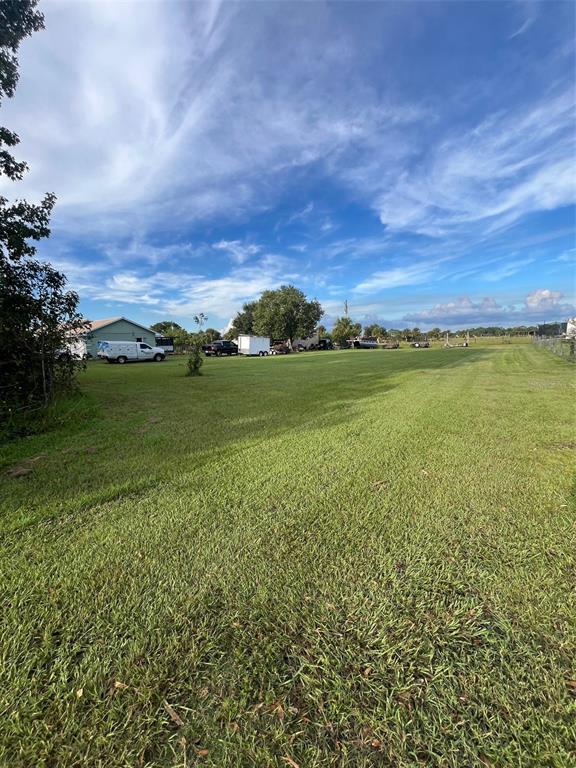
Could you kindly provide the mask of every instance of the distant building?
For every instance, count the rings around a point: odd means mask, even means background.
[[[97,356],[99,341],[128,341],[143,342],[155,347],[155,333],[149,328],[123,317],[113,317],[113,318],[91,321],[89,330],[84,335],[86,342],[86,353],[93,358]]]

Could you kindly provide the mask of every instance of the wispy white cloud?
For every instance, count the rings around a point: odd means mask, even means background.
[[[509,37],[510,40],[522,35],[533,25],[537,18],[539,13],[538,3],[533,0],[517,0],[517,5],[523,17],[520,25]]]
[[[576,248],[572,248],[565,251],[558,256],[556,260],[562,262],[572,263],[576,263]]]
[[[373,273],[370,277],[356,285],[353,290],[357,293],[377,293],[389,289],[396,288],[402,286],[418,285],[428,281],[434,273],[437,265],[434,263],[424,262],[384,270]]]
[[[522,269],[535,261],[532,257],[510,260],[498,267],[484,272],[481,277],[486,281],[491,282],[497,282],[510,277],[521,271]]]
[[[224,318],[232,316],[241,308],[242,304],[258,297],[262,291],[279,287],[282,283],[299,276],[294,271],[294,263],[285,257],[270,254],[266,254],[256,262],[246,265],[236,267],[222,277],[193,280],[179,292],[177,296],[162,303],[162,312],[182,318],[189,318],[201,311],[206,313],[209,317]]]
[[[350,69],[345,85],[333,80],[333,69],[346,57],[348,43],[342,30],[327,47],[324,27],[311,27],[306,36],[298,38],[303,19],[283,17],[286,37],[274,47],[264,42],[273,19],[258,4],[241,6],[216,2],[181,4],[112,2],[45,3],[46,30],[23,44],[21,58],[22,75],[16,99],[4,104],[5,120],[22,136],[21,150],[32,168],[18,192],[34,199],[50,188],[59,196],[54,216],[55,230],[123,234],[169,226],[173,228],[225,214],[230,220],[265,208],[280,195],[287,172],[343,153],[393,124],[415,119],[409,106],[381,103]],[[311,202],[295,216],[306,217],[314,209]],[[299,55],[294,58],[291,37],[299,40]],[[269,68],[270,56],[275,56],[275,70]]]
[[[261,246],[254,244],[248,244],[244,243],[239,240],[229,241],[223,240],[213,244],[214,249],[227,252],[234,263],[238,264],[242,264],[257,254],[262,250]]]
[[[392,230],[407,230],[436,237],[460,233],[484,234],[487,226],[493,231],[512,224],[528,213],[552,209],[574,203],[576,199],[576,180],[574,172],[575,138],[574,134],[575,102],[573,88],[552,98],[548,98],[525,109],[493,114],[473,129],[459,135],[446,138],[433,147],[427,159],[410,170],[404,170],[377,199],[376,208],[383,224]]]
[[[310,201],[304,208],[296,212],[289,217],[286,223],[286,227],[298,221],[304,220],[313,212],[314,208],[314,202]]]

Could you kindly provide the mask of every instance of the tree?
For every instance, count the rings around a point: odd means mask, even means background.
[[[332,340],[332,333],[329,331],[327,329],[323,324],[319,324],[316,330],[317,331],[319,340],[323,339]]]
[[[195,333],[187,333],[187,343],[190,348],[187,363],[186,376],[197,376],[201,375],[200,369],[203,363],[202,352],[202,345],[204,343],[204,334],[201,329],[204,323],[209,319],[202,311],[198,315],[194,315],[193,319],[200,330]]]
[[[344,316],[337,319],[334,324],[332,331],[332,338],[334,342],[340,345],[344,344],[349,339],[360,335],[361,331],[361,323],[354,323],[348,316]]]
[[[302,291],[291,285],[285,285],[276,290],[269,290],[263,292],[254,309],[254,323],[253,327],[256,334],[269,336],[273,339],[286,339],[291,343],[294,338],[306,338],[312,334],[323,313],[321,306],[317,300],[308,300]]]
[[[386,329],[382,326],[378,324],[374,324],[364,327],[364,335],[370,337],[374,337],[378,338],[386,336]]]
[[[151,330],[163,336],[168,336],[173,337],[177,332],[185,330],[180,325],[173,321],[161,321],[150,326]]]
[[[240,334],[247,334],[249,335],[254,333],[254,311],[257,304],[256,300],[244,304],[242,311],[238,313],[234,319],[232,326],[226,334],[230,339],[235,338]]]
[[[0,196],[0,371],[3,383],[0,400],[0,418],[4,420],[32,406],[46,406],[58,387],[72,387],[77,363],[65,353],[69,342],[86,328],[78,309],[78,295],[66,289],[66,277],[50,266],[35,259],[36,249],[30,242],[50,236],[49,221],[56,196],[48,193],[38,205],[20,199],[10,204],[6,197]],[[36,10],[37,0],[3,1],[0,5],[0,100],[14,95],[18,79],[18,48],[23,39],[44,28],[44,16]],[[28,168],[26,163],[15,158],[9,150],[19,144],[19,136],[5,127],[0,127],[0,174],[13,181],[21,180]],[[57,357],[64,357],[62,362],[57,362]]]
[[[203,361],[201,345],[198,341],[194,343],[187,359],[185,376],[201,376],[201,369]]]
[[[204,342],[203,343],[207,344],[219,339],[221,339],[221,333],[217,330],[213,328],[207,328],[203,333]]]

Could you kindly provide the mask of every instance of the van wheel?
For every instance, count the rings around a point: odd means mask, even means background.
[[[153,358],[155,362],[160,362],[164,360],[164,356],[158,353]]]
[[[122,364],[126,363],[127,359],[125,356],[120,356],[116,359],[117,363]]]

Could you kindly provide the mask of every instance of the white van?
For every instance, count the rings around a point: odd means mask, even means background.
[[[129,361],[136,361],[151,360],[158,362],[165,360],[165,351],[160,347],[152,347],[146,343],[141,342],[121,341],[103,341],[98,343],[98,357],[105,359],[110,363],[115,363],[123,364]]]
[[[250,335],[239,335],[237,341],[239,354],[249,355],[267,356],[270,352],[270,338],[266,337]]]

